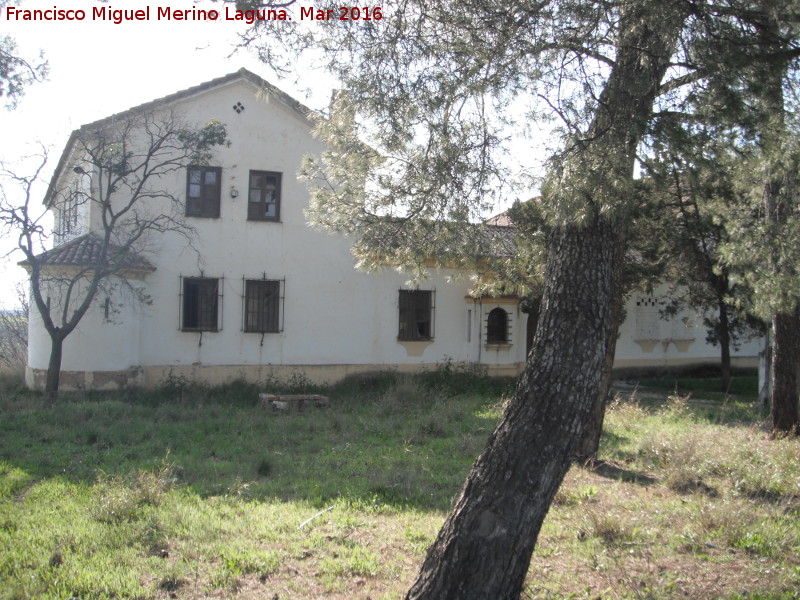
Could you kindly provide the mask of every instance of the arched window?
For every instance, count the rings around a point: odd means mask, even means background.
[[[508,343],[508,316],[505,310],[499,307],[494,309],[488,314],[487,323],[487,327],[486,344],[503,344]]]

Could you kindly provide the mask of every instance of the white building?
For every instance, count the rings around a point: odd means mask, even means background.
[[[164,235],[127,277],[145,290],[152,303],[143,305],[114,291],[100,295],[79,326],[65,341],[61,383],[63,388],[103,388],[124,385],[157,385],[171,375],[212,383],[241,378],[254,381],[302,373],[313,381],[335,381],[349,374],[391,369],[403,371],[431,367],[445,360],[483,365],[493,374],[517,374],[524,363],[529,335],[528,315],[522,311],[517,298],[472,298],[467,277],[453,284],[446,269],[434,269],[417,290],[408,286],[404,274],[388,268],[378,275],[356,271],[348,239],[309,228],[304,214],[310,194],[296,176],[303,155],[322,152],[321,142],[312,136],[309,110],[249,71],[243,70],[85,126],[78,131],[95,131],[111,121],[146,112],[177,111],[190,123],[205,123],[214,118],[226,124],[231,146],[217,150],[215,165],[184,168],[162,183],[185,199],[185,218],[197,233],[192,245],[178,235]],[[665,322],[658,317],[657,297],[635,296],[630,300],[617,348],[616,364],[623,367],[658,366],[718,362],[718,349],[706,345],[704,330],[686,326],[680,318]],[[91,231],[98,227],[90,206],[55,213],[57,248],[52,251],[49,268],[66,268],[86,261],[92,250]],[[49,357],[51,341],[35,313],[30,321],[28,384],[42,388]],[[86,174],[74,171],[80,161],[70,140],[55,172],[51,188]],[[736,352],[736,362],[755,367],[759,343],[753,341]]]

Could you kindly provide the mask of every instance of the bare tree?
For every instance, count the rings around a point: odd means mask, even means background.
[[[25,368],[27,356],[29,304],[25,289],[21,283],[16,283],[15,292],[17,303],[15,307],[8,309],[0,310],[0,366],[13,371],[20,371]]]
[[[0,222],[17,236],[17,246],[25,258],[20,264],[29,272],[31,284],[31,300],[52,342],[45,389],[54,394],[58,391],[64,339],[74,331],[101,291],[110,287],[122,287],[143,300],[142,289],[134,284],[135,279],[153,268],[144,256],[157,236],[167,232],[190,237],[191,229],[185,221],[182,194],[175,190],[172,175],[190,164],[207,164],[215,147],[227,143],[225,126],[215,120],[200,126],[190,126],[174,113],[156,114],[144,112],[108,119],[77,130],[72,134],[45,196],[43,210],[36,205],[36,185],[47,162],[47,153],[43,150],[31,175],[20,175],[4,165],[0,166]],[[56,246],[48,251],[44,248],[49,236],[43,222],[47,211],[51,211],[55,220]]]

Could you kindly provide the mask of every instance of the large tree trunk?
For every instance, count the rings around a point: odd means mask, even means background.
[[[769,120],[761,133],[761,146],[769,162],[763,189],[764,207],[773,237],[778,239],[785,234],[785,226],[796,211],[795,199],[792,191],[795,187],[791,179],[797,177],[796,173],[788,171],[782,156],[788,144],[789,133],[785,122],[786,110],[783,86],[788,76],[789,60],[770,60],[770,55],[778,55],[783,49],[780,40],[780,27],[769,13],[758,32],[762,50],[765,56],[762,66],[765,72],[761,99]],[[798,372],[800,356],[800,308],[795,301],[794,308],[775,314],[772,323],[772,381],[771,396],[772,430],[777,433],[797,433],[800,426],[800,416],[798,412]],[[770,261],[773,277],[797,277],[796,266],[792,264],[781,264],[779,248],[772,246]]]
[[[622,269],[616,269],[612,283],[612,308],[611,317],[612,321],[611,338],[608,345],[602,373],[599,392],[580,440],[575,451],[575,460],[581,463],[586,463],[597,459],[607,405],[610,400],[613,377],[613,367],[616,344],[623,308]],[[621,265],[625,255],[625,243],[616,243],[615,264]]]
[[[408,594],[408,598],[453,599],[476,598],[494,599],[517,598],[522,590],[535,542],[551,501],[571,463],[578,440],[598,396],[609,343],[612,338],[611,299],[614,248],[621,236],[619,227],[600,217],[588,228],[569,227],[555,231],[550,244],[544,303],[531,357],[518,385],[515,396],[485,449],[473,467],[461,495],[424,562],[420,576]]]
[[[787,314],[783,313],[776,315],[773,319],[772,352],[772,392],[771,405],[772,427],[774,432],[800,434],[799,388],[800,382],[800,308],[796,308],[792,313]]]
[[[624,234],[636,150],[652,112],[652,105],[668,63],[682,18],[683,5],[652,1],[623,4],[615,61],[587,135],[579,141],[564,168],[568,178],[563,193],[584,208],[585,225],[563,224],[556,226],[550,236],[542,308],[533,347],[514,396],[485,450],[475,463],[453,509],[428,552],[417,579],[407,594],[408,599],[448,600],[468,599],[505,600],[520,597],[537,537],[552,500],[571,463],[590,414],[602,391],[604,368],[615,336],[614,291]]]

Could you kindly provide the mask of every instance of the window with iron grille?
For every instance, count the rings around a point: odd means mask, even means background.
[[[429,290],[399,290],[399,326],[398,339],[402,341],[421,341],[433,339],[434,333],[433,321],[434,309],[434,292]]]
[[[487,319],[486,344],[506,344],[509,342],[508,327],[509,322],[507,312],[502,308],[498,307],[489,312]]]
[[[218,218],[220,214],[221,180],[221,167],[194,166],[187,169],[186,216]]]
[[[55,231],[56,238],[60,243],[71,234],[78,232],[78,203],[76,199],[68,199],[60,206],[60,210],[57,211],[57,215]]]
[[[249,180],[248,209],[248,220],[279,220],[280,216],[281,173],[264,171],[250,171]]]
[[[215,278],[184,278],[182,293],[182,313],[181,326],[184,331],[218,331],[219,280]]]
[[[280,316],[281,308],[281,282],[277,280],[245,280],[244,307],[244,332],[269,333],[282,331]]]

